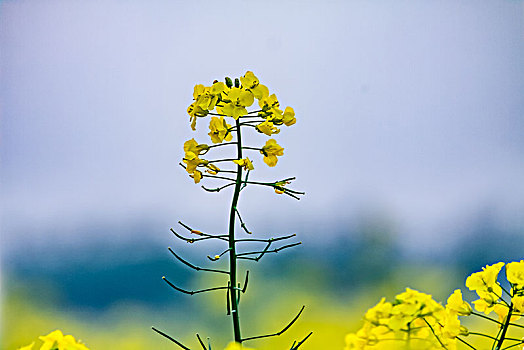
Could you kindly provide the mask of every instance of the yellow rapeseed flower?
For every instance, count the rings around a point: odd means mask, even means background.
[[[506,273],[507,279],[515,288],[520,289],[524,289],[524,260],[519,261],[521,262],[512,262],[507,264],[506,267]]]
[[[286,107],[283,114],[283,119],[282,117],[283,122],[286,126],[290,126],[296,123],[295,113],[292,107]]]
[[[229,131],[229,128],[231,128],[231,125],[226,123],[224,117],[212,117],[209,126],[210,132],[208,133],[213,143],[220,143],[224,141],[224,140],[228,141],[232,141],[232,135]]]
[[[244,107],[248,107],[252,105],[254,101],[254,97],[252,92],[241,88],[233,87],[229,91],[225,90],[225,95],[223,98],[224,106],[217,106],[217,111],[221,114],[235,118],[233,119],[238,119],[239,117],[247,114],[247,109]]]
[[[194,180],[195,184],[200,182],[200,181],[202,178],[202,172],[198,171],[200,170],[196,170],[189,176],[192,177]]]
[[[271,167],[273,167],[277,164],[278,158],[277,160],[277,156],[282,156],[283,154],[284,148],[283,148],[279,145],[277,143],[275,139],[269,139],[259,152],[264,155],[263,159],[266,164]]]
[[[466,280],[466,286],[471,290],[475,290],[481,299],[485,299],[489,303],[490,301],[494,302],[500,298],[502,293],[502,289],[497,280],[498,275],[504,263],[500,262],[492,265],[486,265],[482,271],[471,274]]]
[[[187,109],[188,114],[190,115],[190,119],[191,125],[192,130],[196,130],[196,118],[199,117],[205,117],[208,113],[208,111],[201,108],[200,106],[196,105],[196,102],[193,102]]]
[[[209,149],[209,146],[206,144],[198,144],[196,140],[193,138],[184,143],[184,152],[186,153],[191,152],[197,155],[205,154]]]
[[[47,335],[38,337],[45,343],[41,346],[40,350],[48,350],[52,349],[65,350],[89,350],[85,345],[81,343],[76,341],[72,335],[65,335],[59,330],[55,330]]]
[[[274,126],[273,122],[267,120],[255,126],[256,130],[269,136],[271,136],[273,134],[278,134],[280,131],[281,130]]]
[[[245,169],[243,170],[254,170],[254,167],[250,159],[246,157],[246,158],[241,159],[237,160],[233,160],[234,163],[239,165]]]
[[[269,91],[267,87],[259,83],[258,78],[250,70],[242,77],[240,77],[240,81],[242,85],[245,89],[250,91],[253,93],[254,97],[260,100],[265,98],[269,95]]]
[[[192,152],[186,152],[186,153],[183,159],[183,162],[187,164],[186,169],[187,172],[191,174],[196,170],[197,166],[202,165],[207,165],[208,161],[207,160],[198,158],[198,157],[199,156]]]
[[[446,309],[455,312],[459,315],[464,316],[470,315],[472,311],[472,310],[471,306],[467,302],[463,300],[461,291],[460,289],[456,289],[450,296],[447,300],[447,302]]]
[[[259,102],[258,102],[260,107],[264,112],[268,112],[269,111],[273,108],[279,108],[279,102],[275,94],[271,95],[259,100]]]
[[[512,303],[515,311],[519,313],[524,313],[524,295],[522,296],[514,296],[512,299]]]

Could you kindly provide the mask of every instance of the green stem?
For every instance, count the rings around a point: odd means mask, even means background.
[[[236,211],[240,190],[242,183],[242,167],[237,164],[237,173],[234,193],[230,210],[229,227],[229,239],[230,275],[230,292],[229,292],[231,307],[231,312],[235,341],[241,343],[242,341],[239,318],[237,293],[235,287],[237,284],[237,259],[235,241],[235,231]],[[236,120],[237,144],[237,159],[242,159],[242,149],[240,124],[239,120]]]
[[[500,350],[505,339],[505,337],[507,330],[509,326],[510,321],[512,314],[513,309],[513,305],[511,304],[505,321],[503,327],[500,338],[497,343],[497,344],[495,348],[496,350]]]

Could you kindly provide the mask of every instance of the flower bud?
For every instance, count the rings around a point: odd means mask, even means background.
[[[461,325],[460,327],[460,331],[459,335],[466,336],[470,335],[469,334],[469,330],[466,327]]]
[[[238,78],[235,78],[235,87],[239,88],[240,86],[240,82]]]
[[[225,77],[225,82],[227,87],[231,88],[233,85],[233,83],[230,77]]]

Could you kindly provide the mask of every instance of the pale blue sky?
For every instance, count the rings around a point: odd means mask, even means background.
[[[4,1],[0,3],[0,63],[2,246],[4,252],[16,254],[27,244],[45,244],[56,239],[65,244],[132,239],[158,240],[158,230],[166,230],[180,218],[193,223],[204,216],[209,230],[224,228],[231,193],[209,194],[197,188],[178,165],[184,141],[192,137],[205,142],[207,131],[191,132],[185,108],[191,103],[193,86],[252,70],[284,104],[294,106],[298,122],[275,137],[286,150],[276,169],[266,169],[260,158],[254,157],[259,178],[298,177],[295,187],[308,193],[300,202],[276,196],[271,190],[254,189],[241,198],[241,207],[252,226],[270,230],[317,231],[322,240],[330,237],[324,228],[346,223],[366,212],[383,214],[395,221],[399,234],[413,245],[422,242],[428,246],[451,239],[447,230],[488,207],[505,225],[524,226],[522,215],[524,207],[524,6],[522,1],[289,1],[285,2],[211,1]],[[97,237],[79,237],[74,230],[98,222],[121,225],[151,220],[153,237],[113,237],[106,232]],[[263,139],[254,136],[254,146]]]

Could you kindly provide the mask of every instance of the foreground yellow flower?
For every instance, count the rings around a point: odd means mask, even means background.
[[[483,267],[483,271],[476,272],[469,276],[466,280],[466,286],[471,290],[475,290],[479,296],[481,298],[487,301],[488,303],[497,301],[502,295],[502,289],[497,280],[498,275],[504,263],[500,262],[492,265],[487,265]]]
[[[183,159],[183,162],[187,164],[186,169],[187,172],[191,174],[196,170],[197,166],[202,165],[207,165],[208,161],[204,159],[200,159],[195,153],[191,152],[186,152],[186,153]]]
[[[507,279],[515,288],[520,289],[524,289],[524,260],[519,261],[521,262],[512,262],[507,264],[506,267],[506,271]]]
[[[254,97],[260,100],[265,98],[269,95],[269,91],[267,87],[259,83],[258,79],[253,72],[249,71],[242,77],[240,77],[240,81],[242,85],[245,89],[250,91],[253,93]]]
[[[269,139],[259,152],[264,155],[264,161],[268,166],[273,167],[277,164],[278,158],[277,160],[277,156],[282,156],[283,154],[284,148],[283,148],[279,145],[277,143],[275,139]]]
[[[202,172],[201,172],[197,170],[196,170],[189,176],[192,177],[194,180],[195,184],[200,182],[200,181],[202,178]]]
[[[209,126],[210,132],[207,134],[210,136],[213,143],[220,143],[224,141],[224,140],[228,141],[232,141],[232,135],[229,131],[231,125],[226,123],[224,117],[212,117]]]
[[[247,114],[247,109],[244,107],[248,107],[252,105],[254,101],[254,97],[252,92],[250,91],[235,87],[233,87],[227,92],[225,92],[225,97],[223,98],[224,106],[222,107],[217,106],[217,111],[221,114],[235,118],[233,119],[238,119],[239,117]]]
[[[41,346],[40,350],[49,350],[53,349],[64,350],[89,350],[85,345],[81,343],[76,341],[72,335],[65,335],[59,330],[55,330],[47,335],[38,337],[45,343]]]
[[[194,102],[187,109],[187,111],[190,116],[191,126],[192,130],[196,130],[196,121],[197,117],[205,117],[208,113],[208,111],[203,109]]]
[[[512,298],[512,302],[515,312],[520,313],[524,313],[524,295],[522,296],[515,296]]]
[[[233,162],[239,165],[245,169],[243,170],[254,170],[254,167],[250,159],[246,157],[246,158],[241,159],[237,160],[233,160]]]
[[[282,119],[283,122],[286,126],[290,126],[296,123],[295,113],[292,107],[286,107],[284,111]]]
[[[275,94],[266,97],[260,100],[259,101],[259,105],[261,109],[265,112],[269,112],[272,108],[279,108],[279,102]]]
[[[273,134],[277,134],[281,131],[278,128],[274,126],[273,122],[267,120],[255,126],[256,130],[269,136],[271,136]]]
[[[450,296],[447,301],[446,309],[454,312],[462,316],[466,316],[471,314],[472,310],[471,306],[465,301],[464,301],[462,297],[462,293],[460,289],[456,289]]]
[[[194,138],[189,140],[184,143],[184,152],[186,153],[191,152],[197,155],[205,154],[209,149],[209,146],[206,144],[198,144]]]

